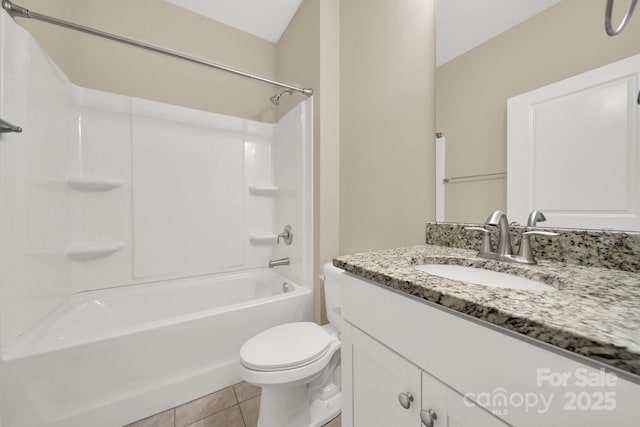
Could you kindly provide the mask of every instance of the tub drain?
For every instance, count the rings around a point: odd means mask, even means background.
[[[287,282],[283,282],[282,287],[283,293],[286,293],[290,291],[290,286]]]

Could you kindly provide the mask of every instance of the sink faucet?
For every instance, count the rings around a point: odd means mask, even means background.
[[[271,260],[269,261],[268,268],[272,268],[276,266],[280,266],[289,265],[290,263],[290,259],[288,258],[280,258],[282,259]]]
[[[487,225],[498,226],[499,228],[499,237],[497,254],[500,256],[508,255],[512,255],[512,251],[510,235],[510,229],[508,220],[506,214],[499,210],[497,210],[490,215],[485,222]]]
[[[499,235],[498,248],[494,252],[490,238],[490,231],[483,227],[465,227],[464,230],[479,231],[483,233],[483,241],[481,249],[478,253],[478,257],[507,262],[512,262],[526,264],[536,264],[530,242],[530,236],[539,235],[549,237],[558,235],[559,233],[539,231],[527,231],[522,234],[518,255],[513,255],[511,243],[509,223],[506,215],[501,211],[494,211],[487,219],[485,225],[497,226]]]
[[[541,210],[534,210],[529,214],[527,223],[527,227],[535,227],[537,224],[537,222],[542,222],[546,221],[546,218]]]

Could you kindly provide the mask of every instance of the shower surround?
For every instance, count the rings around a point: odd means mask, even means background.
[[[4,13],[0,13],[0,117],[24,127],[21,134],[0,134],[0,426],[121,426],[238,382],[234,367],[240,343],[263,329],[283,322],[312,319],[312,150],[311,99],[300,104],[276,124],[268,124],[82,88],[73,85],[26,32]],[[295,231],[292,245],[276,244],[276,236],[288,223]],[[290,265],[266,270],[269,259],[290,257]]]

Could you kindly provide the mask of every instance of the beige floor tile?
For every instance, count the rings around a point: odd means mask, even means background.
[[[232,386],[180,406],[176,408],[175,419],[175,427],[184,427],[188,425],[217,413],[232,406],[237,405],[236,397]]]
[[[260,402],[260,395],[255,397],[244,402],[240,403],[240,409],[245,423],[245,427],[257,427],[257,423],[258,419]]]
[[[326,424],[322,427],[340,427],[342,426],[341,417],[341,413],[340,415],[332,420],[327,424]]]
[[[128,425],[124,427],[174,427],[174,408],[169,410],[165,411],[144,419]]]
[[[186,427],[245,427],[240,410],[238,406],[234,406],[232,407],[189,425]]]
[[[261,392],[261,388],[252,384],[245,382],[241,382],[233,386],[237,396],[238,402],[243,402],[252,398],[260,394]]]

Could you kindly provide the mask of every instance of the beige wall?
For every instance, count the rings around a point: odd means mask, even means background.
[[[257,120],[272,122],[276,120],[276,109],[267,99],[276,92],[272,87],[206,67],[76,32],[57,28],[52,25],[18,18],[18,22],[28,28],[73,82],[81,86],[209,111]],[[203,59],[271,78],[275,78],[275,44],[191,12],[164,1],[154,0],[111,0],[107,2],[99,0],[23,0],[20,4],[33,10],[91,27],[191,55]]]
[[[17,18],[16,21],[30,32],[37,41],[41,44],[48,54],[61,69],[67,73],[69,69],[69,63],[71,56],[69,48],[74,33],[65,29],[27,19]],[[57,17],[69,17],[70,4],[68,0],[60,0],[56,1],[46,0],[30,0],[23,2],[15,2],[23,6],[46,15]]]
[[[423,243],[425,221],[433,219],[433,207],[434,62],[433,7],[421,0],[399,2],[362,0],[305,0],[277,46],[277,78],[314,88],[314,165],[315,271],[319,275],[322,264],[342,253]],[[283,96],[279,114],[285,114],[299,99],[301,95]],[[325,320],[321,297],[316,299],[316,321]],[[321,296],[320,282],[316,281],[316,295]]]
[[[314,88],[314,259],[315,319],[323,324],[326,320],[324,310],[321,282],[318,278],[322,270],[322,265],[338,254],[339,242],[338,230],[339,164],[339,27],[339,0],[304,0],[290,24],[277,45],[276,66],[278,79]],[[283,96],[278,115],[283,115],[302,99],[303,95],[295,94],[291,96]]]
[[[432,1],[418,0],[391,1],[387,0],[341,0],[340,8],[340,254],[423,243],[425,222],[434,219],[434,68],[434,7]]]
[[[462,176],[479,173],[506,172],[506,102],[508,98],[635,54],[640,53],[640,20],[636,15],[622,34],[615,38],[608,37],[604,30],[604,2],[600,0],[566,0],[437,69],[436,76],[436,128],[445,134],[447,147],[446,176]],[[448,184],[446,188],[446,221],[483,222],[492,210],[506,210],[506,180],[488,180],[479,182]],[[522,224],[527,218],[509,218]]]

